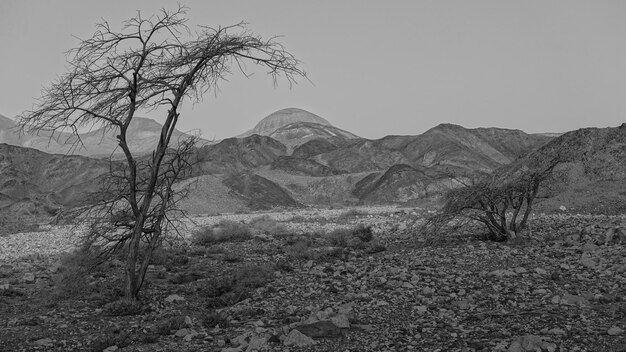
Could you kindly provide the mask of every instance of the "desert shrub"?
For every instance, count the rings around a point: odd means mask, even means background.
[[[134,300],[122,299],[106,304],[103,310],[112,316],[121,316],[136,315],[141,313],[143,308],[142,304],[138,301]]]
[[[208,308],[219,308],[235,304],[245,299],[250,298],[254,289],[264,286],[273,279],[273,271],[269,266],[248,264],[232,270],[224,276],[208,280],[205,284],[204,292],[206,296],[206,304]]]
[[[315,258],[315,253],[312,248],[310,242],[305,240],[300,240],[289,246],[284,247],[283,251],[287,257],[293,260],[309,260]]]
[[[112,346],[116,346],[119,348],[123,348],[131,344],[130,335],[126,332],[124,332],[117,330],[114,331],[110,331],[98,336],[91,342],[90,346],[90,350],[94,352],[101,352],[105,349]]]
[[[367,215],[367,213],[365,213],[357,209],[348,209],[340,214],[337,218],[340,220],[348,220],[356,218],[360,216]]]
[[[92,250],[88,246],[84,246],[76,250],[61,257],[61,265],[58,273],[55,278],[56,288],[57,294],[62,297],[70,297],[89,294],[93,292],[95,287],[89,284],[90,277],[99,267],[101,263]]]
[[[274,265],[275,269],[282,272],[293,272],[294,268],[292,264],[292,261],[285,258],[277,261]]]
[[[331,232],[326,236],[329,242],[332,246],[341,247],[347,247],[348,240],[352,235],[352,231],[348,229],[344,228],[338,228]]]
[[[378,253],[386,250],[386,247],[382,244],[378,243],[370,242],[367,246],[365,250],[366,253],[371,254]]]
[[[354,236],[363,242],[370,242],[373,238],[373,232],[371,226],[368,226],[361,224],[354,229],[352,231],[353,236]]]
[[[184,272],[176,274],[174,277],[169,280],[170,283],[179,285],[196,281],[204,277],[205,276],[201,273],[193,271],[194,272]]]
[[[192,238],[192,240],[195,244],[207,246],[218,243],[227,242],[241,242],[246,241],[252,238],[250,228],[243,224],[237,222],[226,220],[224,220],[214,226],[210,227],[204,227],[195,232]]]
[[[222,314],[221,313],[214,310],[212,310],[202,318],[202,325],[208,329],[212,329],[219,325],[222,328],[228,326],[228,321],[226,317]]]
[[[159,335],[163,336],[168,335],[175,331],[185,327],[186,326],[185,321],[185,316],[176,315],[159,321],[154,328],[154,332]]]
[[[12,287],[8,287],[10,288],[4,288],[0,289],[0,296],[9,297],[15,297],[22,296],[25,294],[24,293]]]
[[[239,254],[233,251],[226,251],[223,258],[224,261],[230,263],[240,262],[244,259]]]
[[[267,215],[263,215],[255,218],[250,221],[249,226],[251,227],[253,232],[267,235],[271,235],[280,236],[285,234],[289,232],[287,228],[282,224],[281,224]]]

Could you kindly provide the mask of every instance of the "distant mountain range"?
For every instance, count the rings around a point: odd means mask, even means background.
[[[626,177],[622,169],[606,167],[607,163],[620,162],[625,165],[623,145],[624,127],[593,133],[572,132],[561,135],[543,134],[528,134],[518,130],[495,128],[470,129],[450,124],[441,124],[419,135],[389,136],[374,140],[365,139],[331,125],[326,119],[303,110],[290,108],[278,111],[264,118],[252,129],[236,137],[225,139],[217,143],[203,143],[197,147],[198,162],[190,178],[181,182],[194,188],[181,207],[192,213],[217,213],[313,205],[398,203],[415,204],[437,196],[452,186],[450,173],[474,171],[491,171],[504,167],[517,165],[530,156],[539,157],[550,148],[577,148],[567,146],[597,142],[597,147],[586,147],[585,161],[569,163],[574,167],[600,176],[579,176],[586,184],[607,182],[611,177],[623,181]],[[77,156],[51,155],[25,146],[37,147],[47,152],[64,153],[63,144],[47,143],[49,136],[20,136],[15,133],[12,120],[0,116],[0,142],[14,145],[0,145],[0,208],[21,214],[50,215],[61,209],[83,204],[83,195],[97,174],[106,172],[106,161]],[[139,118],[133,125],[130,138],[135,151],[148,152],[155,145],[161,125],[152,120]],[[81,153],[88,155],[110,155],[115,149],[115,140],[111,133],[95,131],[82,137],[86,147]],[[616,170],[607,174],[597,170]],[[557,202],[572,204],[564,198]],[[619,199],[626,198],[625,194],[617,194]],[[601,150],[602,145],[613,145]],[[178,131],[176,137],[184,135]]]
[[[6,143],[12,145],[37,149],[52,154],[68,154],[99,157],[107,157],[112,154],[121,153],[119,149],[115,131],[102,128],[81,134],[80,138],[83,144],[76,144],[77,138],[72,133],[41,131],[37,134],[21,133],[15,121],[4,116],[0,115],[0,143]],[[155,121],[147,118],[135,117],[131,123],[128,134],[129,148],[134,152],[139,154],[150,153],[157,145],[162,125]],[[174,141],[186,135],[178,130],[173,135],[172,140]],[[200,145],[209,144],[207,140],[200,140]]]

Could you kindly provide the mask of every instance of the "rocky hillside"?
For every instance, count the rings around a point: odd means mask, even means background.
[[[543,207],[547,209],[555,209],[563,206],[567,209],[576,211],[609,214],[619,213],[626,214],[626,123],[614,128],[586,128],[566,133],[548,143],[544,146],[526,157],[511,165],[511,168],[517,168],[527,164],[540,162],[558,157],[565,162],[556,170],[564,173],[564,177],[559,178],[555,183],[548,185],[556,191],[555,197],[543,201]]]
[[[17,146],[27,147],[53,154],[69,154],[98,157],[107,157],[113,154],[121,153],[117,145],[116,132],[112,130],[98,129],[80,134],[83,146],[76,145],[77,138],[70,133],[57,133],[53,135],[45,130],[35,134],[31,133],[20,134],[18,127],[12,119],[0,115],[0,143],[5,143]],[[132,151],[139,154],[150,153],[157,145],[162,125],[156,121],[146,118],[137,117],[132,120],[128,133],[129,146]],[[187,136],[178,130],[172,135],[172,142]],[[201,139],[198,144],[202,145],[209,144],[209,142]]]
[[[79,156],[72,156],[48,154],[35,149],[18,147],[2,143],[0,147],[0,208],[4,214],[10,213],[16,215],[53,215],[61,208],[79,206],[84,202],[89,192],[94,190],[93,185],[98,176],[107,170],[109,165],[107,161],[100,160]]]

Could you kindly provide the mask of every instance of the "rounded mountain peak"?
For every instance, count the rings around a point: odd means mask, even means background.
[[[252,134],[269,135],[281,127],[294,123],[303,122],[315,123],[323,125],[332,126],[326,119],[302,109],[294,108],[285,108],[287,109],[282,109],[275,112],[262,119],[252,130],[247,133]]]

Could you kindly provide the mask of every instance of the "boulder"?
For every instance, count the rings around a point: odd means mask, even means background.
[[[295,329],[294,328],[287,336],[283,343],[286,346],[290,346],[303,347],[310,346],[315,344],[315,340]]]

